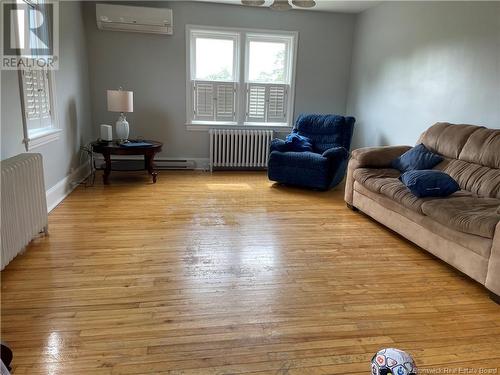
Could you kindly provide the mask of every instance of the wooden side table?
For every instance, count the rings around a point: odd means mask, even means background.
[[[92,151],[96,153],[102,154],[105,160],[105,165],[103,177],[103,183],[107,185],[109,182],[109,177],[112,170],[116,171],[120,170],[123,171],[126,169],[121,169],[113,168],[113,163],[111,159],[111,155],[144,155],[144,168],[141,170],[147,170],[150,175],[151,175],[153,183],[156,183],[158,173],[156,169],[155,170],[154,158],[157,153],[161,152],[163,143],[157,141],[145,140],[144,141],[152,144],[152,146],[136,147],[126,147],[122,146],[116,141],[99,141],[91,143]]]

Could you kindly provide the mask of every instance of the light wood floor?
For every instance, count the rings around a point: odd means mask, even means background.
[[[162,172],[155,186],[144,175],[112,175],[111,186],[80,187],[50,214],[50,236],[37,240],[2,272],[2,339],[10,343],[15,352],[14,374],[241,374],[368,374],[371,356],[382,347],[397,347],[411,352],[420,368],[500,368],[500,311],[481,286],[361,214],[346,209],[340,190],[325,193],[273,186],[263,173]]]

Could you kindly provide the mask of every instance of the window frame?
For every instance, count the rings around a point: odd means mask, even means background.
[[[240,129],[264,128],[282,131],[286,131],[292,127],[295,99],[295,80],[297,61],[298,38],[299,33],[295,31],[219,27],[187,24],[186,29],[186,123],[187,130],[194,130],[205,131],[211,128],[221,128],[228,127]],[[203,35],[227,36],[231,34],[238,35],[235,46],[236,62],[234,83],[236,87],[235,100],[235,121],[217,121],[195,120],[194,113],[194,82],[192,78],[194,74],[195,60],[191,58],[195,44],[192,36],[193,32],[196,36]],[[286,73],[288,82],[274,84],[279,86],[288,85],[286,96],[286,120],[282,122],[265,122],[247,121],[247,97],[249,61],[249,43],[254,40],[263,41],[278,41],[287,43],[287,56]],[[256,84],[273,85],[268,83],[256,82]],[[226,81],[209,81],[213,82],[228,82]]]
[[[18,70],[19,93],[21,101],[21,105],[23,126],[23,138],[22,143],[24,143],[26,151],[30,151],[38,147],[59,139],[60,132],[63,132],[60,128],[57,113],[56,90],[54,71],[47,69],[42,69],[47,75],[47,81],[50,110],[50,122],[51,126],[38,129],[38,131],[30,131],[29,126],[29,122],[27,114],[27,105],[25,101],[26,94],[25,89],[25,81],[22,73],[28,69],[22,68]],[[28,2],[24,0],[21,0],[29,6],[34,7],[43,5],[44,0],[38,0],[34,2]],[[19,26],[15,18],[16,34],[16,38],[20,38]],[[27,47],[25,50],[30,51]]]

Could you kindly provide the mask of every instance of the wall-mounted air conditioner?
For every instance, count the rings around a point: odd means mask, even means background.
[[[103,30],[121,31],[172,35],[173,31],[173,18],[171,9],[116,5],[110,4],[96,4],[96,17],[98,29]]]

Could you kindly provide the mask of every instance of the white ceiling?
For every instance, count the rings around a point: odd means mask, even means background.
[[[371,0],[367,1],[354,1],[356,0],[348,1],[326,0],[316,0],[316,6],[312,8],[294,8],[296,9],[318,11],[335,12],[354,13],[358,13],[363,11],[371,7],[376,5],[382,1]],[[237,5],[241,5],[241,0],[197,0],[195,1],[209,2],[230,4]],[[273,0],[266,0],[265,6],[269,6]]]

